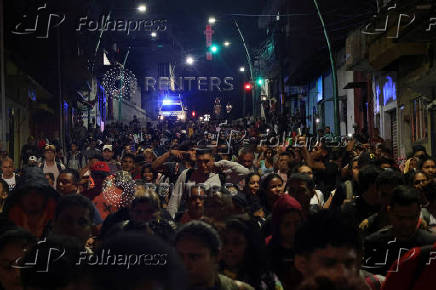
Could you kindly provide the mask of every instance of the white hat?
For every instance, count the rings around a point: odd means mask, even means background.
[[[37,157],[35,156],[30,156],[28,160],[28,161],[37,162]]]
[[[103,151],[108,150],[113,151],[112,146],[113,145],[104,145],[103,147]]]

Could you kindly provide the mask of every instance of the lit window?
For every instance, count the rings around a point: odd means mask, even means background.
[[[384,106],[391,102],[396,100],[396,84],[390,76],[387,76],[385,80],[385,83],[383,87]]]
[[[323,81],[322,77],[319,77],[317,81],[317,101],[322,101],[323,99]]]

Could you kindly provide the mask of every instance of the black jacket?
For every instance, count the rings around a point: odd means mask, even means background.
[[[364,242],[365,257],[363,263],[362,268],[374,274],[386,276],[387,272],[395,261],[396,261],[404,254],[414,247],[421,247],[426,245],[430,245],[436,242],[436,236],[427,230],[418,229],[415,235],[409,241],[398,241],[393,232],[391,227],[380,230],[366,238]]]
[[[58,200],[60,196],[49,184],[43,173],[42,169],[37,167],[28,167],[24,169],[23,174],[17,181],[16,185],[13,191],[9,195],[5,202],[5,205],[3,209],[3,214],[8,214],[9,209],[13,206],[17,204],[24,193],[28,192],[29,189],[38,189],[45,194],[46,198],[53,198],[56,200]]]

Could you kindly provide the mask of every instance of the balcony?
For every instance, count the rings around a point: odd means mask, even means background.
[[[392,39],[383,37],[376,40],[376,41],[369,45],[369,64],[376,70],[382,70],[390,64],[404,56],[425,55],[427,51],[427,44],[423,43],[397,43]]]

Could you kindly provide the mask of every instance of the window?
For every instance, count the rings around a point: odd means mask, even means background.
[[[380,112],[380,107],[381,101],[380,103],[381,94],[380,85],[378,84],[376,84],[375,91],[375,100],[374,113],[376,113],[376,114]]]
[[[163,105],[161,109],[161,111],[182,111],[182,109],[181,105]]]
[[[427,105],[425,101],[421,98],[417,98],[412,101],[412,107],[411,105],[412,115],[411,123],[412,129],[412,141],[415,142],[427,138],[427,108],[426,110]]]
[[[319,77],[317,81],[317,101],[322,101],[323,99],[323,78],[321,77]]]
[[[393,79],[392,77],[388,76],[385,78],[385,82],[383,88],[383,96],[384,104],[385,106],[391,102],[396,101],[396,84]]]

